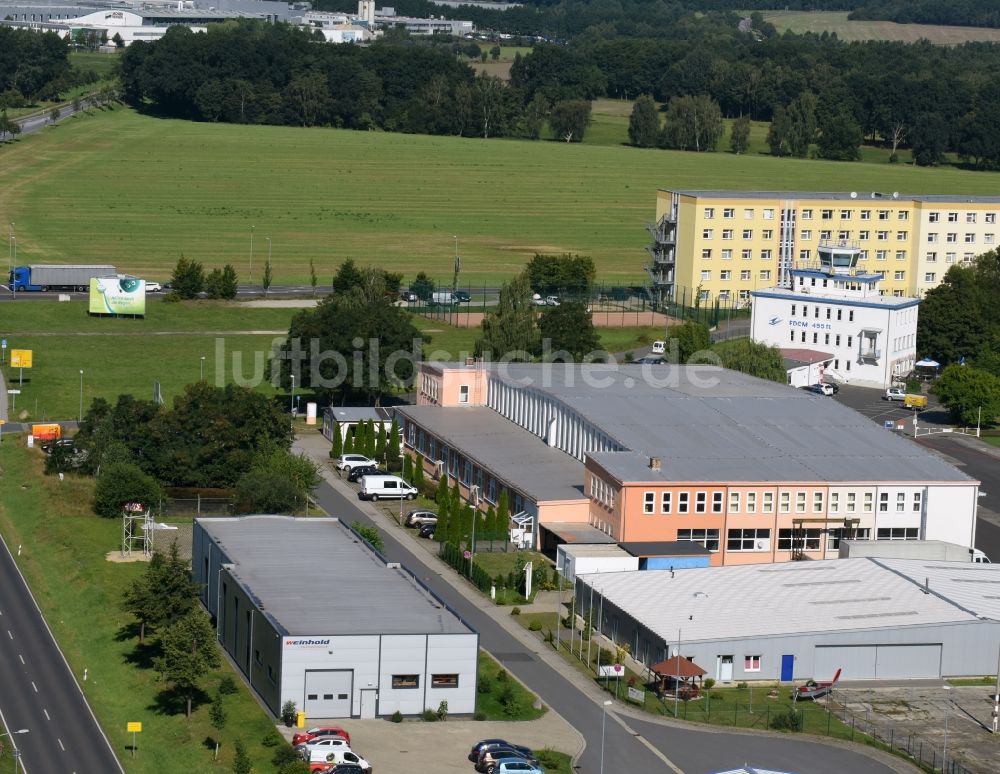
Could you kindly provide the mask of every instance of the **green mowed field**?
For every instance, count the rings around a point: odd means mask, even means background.
[[[780,32],[790,31],[799,34],[808,32],[821,33],[835,33],[843,41],[881,40],[913,42],[923,39],[942,45],[956,45],[972,41],[1000,42],[1000,29],[916,24],[903,24],[887,21],[849,20],[847,12],[805,11],[765,11],[763,15]]]
[[[189,384],[201,378],[221,386],[231,382],[243,383],[270,395],[281,393],[272,383],[270,359],[274,347],[284,341],[292,316],[302,310],[251,307],[241,302],[195,302],[167,303],[150,301],[145,319],[116,319],[88,317],[85,302],[20,302],[0,304],[0,336],[7,339],[9,349],[31,349],[34,367],[23,372],[2,366],[8,386],[22,391],[14,397],[12,419],[31,421],[76,419],[80,412],[81,372],[84,411],[97,396],[113,402],[121,393],[151,399],[154,382],[159,381],[163,398],[168,404]],[[428,359],[459,360],[472,355],[481,329],[456,326],[416,315],[412,320],[421,335],[422,352]],[[599,330],[603,348],[617,353],[645,345],[662,334],[660,328],[634,327]]]
[[[464,281],[495,282],[516,273],[536,251],[592,254],[603,282],[641,280],[647,237],[643,224],[653,219],[657,187],[846,190],[896,190],[908,193],[994,193],[998,175],[950,168],[937,169],[772,158],[760,155],[704,154],[547,142],[470,139],[337,130],[204,124],[151,118],[123,108],[73,120],[0,150],[0,223],[15,221],[19,262],[111,262],[125,271],[157,279],[165,278],[181,253],[214,266],[234,262],[244,282],[248,277],[251,226],[255,227],[255,278],[258,282],[270,239],[275,283],[306,282],[311,257],[324,283],[344,257],[401,271],[408,280],[419,270],[450,279],[457,234]]]
[[[9,545],[23,546],[18,563],[78,681],[89,671],[83,689],[116,754],[130,774],[178,774],[189,772],[231,771],[235,738],[243,738],[257,773],[273,771],[270,760],[275,751],[260,744],[265,735],[274,731],[272,724],[226,661],[201,682],[209,701],[223,675],[235,680],[240,690],[224,699],[229,719],[221,733],[210,726],[207,707],[201,702],[190,721],[162,700],[163,685],[149,666],[153,651],[137,647],[138,640],[129,630],[130,618],[118,608],[123,589],[144,571],[144,563],[111,563],[104,556],[121,548],[121,522],[97,518],[90,511],[94,481],[69,475],[62,483],[56,477],[42,475],[42,453],[5,440],[0,447],[0,461],[5,479],[18,482],[18,486],[6,486],[0,506],[0,530]],[[143,722],[137,757],[130,757],[131,735],[126,733],[126,722]],[[205,742],[210,738],[222,741],[219,764],[212,763],[212,749]]]

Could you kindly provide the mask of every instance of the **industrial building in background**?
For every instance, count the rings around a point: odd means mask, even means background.
[[[781,348],[799,348],[826,353],[811,384],[830,380],[883,389],[905,379],[913,370],[916,360],[916,343],[919,299],[881,294],[882,275],[859,269],[862,249],[854,242],[822,242],[816,248],[817,260],[799,261],[789,270],[790,286],[753,291],[751,334],[752,340]]]
[[[829,681],[841,669],[841,680],[880,680],[977,676],[995,673],[1000,632],[1000,602],[994,590],[1000,582],[1000,565],[914,559],[860,558],[783,565],[691,569],[680,572],[609,572],[575,577],[575,610],[614,642],[628,645],[634,658],[650,667],[676,655],[691,660],[719,682],[816,680]]]
[[[359,0],[356,14],[311,11],[307,3],[290,3],[271,0],[141,0],[126,2],[74,0],[65,4],[52,0],[46,3],[0,2],[0,23],[18,28],[52,32],[78,42],[93,38],[108,43],[107,50],[114,50],[113,38],[117,35],[124,47],[136,41],[159,40],[171,26],[184,26],[196,32],[204,32],[210,24],[241,18],[258,19],[267,23],[284,22],[313,29],[330,43],[367,43],[379,36],[384,28],[402,28],[415,35],[436,35],[471,36],[475,30],[473,22],[432,17],[426,18],[399,16],[392,7],[376,8],[374,0]]]
[[[858,266],[864,273],[881,275],[881,292],[888,296],[919,297],[940,283],[950,265],[972,262],[976,256],[996,249],[1000,196],[917,195],[847,192],[688,190],[658,190],[654,222],[646,226],[653,239],[648,248],[651,260],[647,267],[655,303],[686,305],[749,302],[752,291],[773,286],[791,287],[791,270],[799,262],[815,262],[820,243],[834,241],[858,244]]]
[[[445,474],[467,495],[477,486],[480,507],[496,504],[505,489],[511,508],[511,529],[527,545],[555,552],[560,544],[617,543],[645,569],[697,566],[706,554],[711,565],[754,564],[837,557],[840,540],[942,540],[968,547],[974,546],[979,482],[910,440],[880,428],[863,415],[835,401],[741,373],[706,365],[498,364],[422,362],[417,377],[417,405],[397,407],[406,448],[433,478]]]
[[[216,620],[218,640],[268,709],[276,716],[289,700],[310,719],[421,714],[447,700],[449,714],[473,714],[476,707],[478,634],[403,567],[385,560],[336,519],[253,516],[237,518],[204,518],[194,520],[192,572],[206,609]]]

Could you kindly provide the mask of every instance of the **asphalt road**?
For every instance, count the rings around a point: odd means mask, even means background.
[[[698,731],[695,726],[671,727],[624,717],[625,726],[609,713],[606,729],[604,770],[610,772],[673,772],[677,774],[705,774],[749,764],[757,767],[808,774],[864,774],[893,771],[882,764],[854,751],[798,740],[767,736]],[[350,524],[356,520],[379,528],[384,537],[386,559],[400,562],[418,576],[480,634],[480,644],[534,691],[586,738],[587,746],[580,760],[579,772],[600,772],[602,709],[558,671],[539,659],[478,606],[441,578],[442,569],[431,565],[369,515],[367,508],[324,481],[314,493],[319,503],[329,513]],[[647,747],[640,739],[646,739],[658,752]],[[661,755],[672,761],[674,766],[668,766]]]
[[[57,646],[16,565],[6,544],[0,540],[0,683],[0,713],[8,729],[28,729],[28,733],[13,736],[21,756],[20,761],[24,774],[54,774],[61,772],[80,774],[111,774],[124,771],[90,710],[74,677]],[[4,742],[9,749],[10,740],[5,737]]]
[[[943,455],[969,476],[981,482],[979,506],[989,510],[989,514],[981,513],[977,520],[975,547],[981,550],[995,562],[1000,561],[1000,458],[976,447],[962,436],[953,434],[933,434],[918,437],[916,442]],[[911,441],[913,412],[897,403],[881,400],[882,391],[874,389],[843,385],[835,399],[867,416],[879,424],[887,421],[906,420],[908,433]],[[948,415],[933,396],[929,396],[928,408],[918,414],[918,425],[925,428],[949,427],[950,423]]]

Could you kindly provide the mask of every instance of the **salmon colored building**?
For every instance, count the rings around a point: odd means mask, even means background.
[[[979,483],[936,456],[831,399],[712,366],[525,364],[484,364],[472,361],[463,364],[423,363],[418,375],[418,405],[398,408],[406,446],[432,476],[444,473],[459,481],[465,493],[478,492],[483,508],[507,489],[515,523],[537,548],[552,549],[561,542],[615,542],[628,545],[697,544],[708,553],[712,566],[836,558],[840,540],[939,540],[973,546]]]

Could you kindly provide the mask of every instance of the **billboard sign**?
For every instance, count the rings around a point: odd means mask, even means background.
[[[33,350],[16,349],[12,349],[10,364],[12,368],[32,368],[32,362]]]
[[[97,315],[124,315],[145,316],[145,280],[129,277],[107,277],[90,279],[89,313]]]

